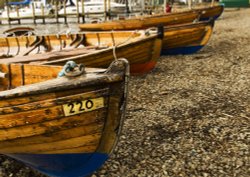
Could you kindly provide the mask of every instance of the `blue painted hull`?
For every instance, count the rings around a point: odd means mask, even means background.
[[[190,46],[186,47],[181,47],[169,49],[163,50],[162,48],[161,55],[181,55],[179,54],[184,55],[191,54],[195,53],[204,47],[205,46]]]
[[[82,154],[8,154],[8,156],[25,163],[27,165],[47,175],[57,177],[83,177],[91,174],[103,165],[104,162],[108,159],[108,155],[103,153],[86,153]]]
[[[212,17],[206,18],[200,18],[200,21],[208,21],[212,18],[214,18],[214,20],[217,20],[220,16],[222,14]]]

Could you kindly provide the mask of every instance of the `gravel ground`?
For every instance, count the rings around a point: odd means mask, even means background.
[[[91,176],[101,176],[123,177],[136,176],[141,177],[152,176],[156,177],[167,176],[191,176],[204,177],[217,176],[221,177],[228,176],[246,177],[250,176],[250,157],[249,153],[250,147],[250,44],[250,9],[243,9],[239,10],[232,10],[224,12],[222,18],[216,22],[213,35],[208,45],[197,54],[186,56],[167,56],[161,57],[155,69],[150,74],[139,77],[131,77],[127,116],[120,141],[114,153],[104,166]],[[18,177],[45,177],[21,164],[0,155],[0,176],[5,177],[13,176]]]

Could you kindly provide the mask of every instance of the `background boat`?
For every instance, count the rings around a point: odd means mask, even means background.
[[[115,20],[103,22],[95,23],[90,23],[80,24],[79,26],[80,30],[85,31],[100,31],[119,30],[129,30],[144,29],[152,27],[156,27],[160,25],[164,26],[169,25],[179,24],[191,22],[198,18],[199,16],[197,13],[193,12],[182,12],[180,13],[161,14],[155,15],[148,15],[129,19],[119,20]]]
[[[156,30],[145,31],[140,31],[105,32],[94,32],[70,34],[35,36],[11,37],[5,38],[7,37],[0,38],[0,56],[8,59],[1,59],[1,62],[19,62],[23,63],[36,62],[42,64],[50,64],[63,65],[67,61],[72,60],[78,63],[82,63],[89,67],[106,67],[116,58],[126,57],[130,63],[130,70],[132,74],[144,74],[152,70],[155,66],[160,55],[162,44],[162,34],[158,34]],[[16,56],[12,60],[12,56]]]
[[[165,27],[164,31],[164,35],[162,49],[162,54],[165,55],[170,55],[187,54],[191,54],[196,52],[203,48],[208,42],[213,32],[214,20],[209,20],[211,21],[203,22],[199,22],[186,24],[182,25],[178,25],[170,27]]]
[[[201,7],[203,8],[199,7],[195,8],[195,7],[192,9],[200,13],[201,14],[199,20],[201,21],[205,21],[209,20],[213,18],[215,20],[219,18],[223,12],[224,10],[224,5],[222,4],[217,4],[219,5],[215,5],[210,7]]]
[[[85,31],[98,31],[119,30],[128,30],[143,29],[152,27],[156,27],[159,25],[167,26],[171,25],[182,24],[191,22],[196,21],[207,21],[210,19],[214,19],[216,20],[222,13],[224,9],[224,5],[218,5],[216,6],[199,8],[186,11],[178,12],[174,12],[165,14],[147,15],[129,19],[119,20],[115,20],[103,22],[95,23],[90,23],[80,24],[79,26],[80,30]]]

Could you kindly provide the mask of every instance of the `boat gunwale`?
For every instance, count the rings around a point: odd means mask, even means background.
[[[91,86],[98,84],[108,84],[114,82],[122,81],[124,79],[122,79],[124,74],[122,73],[91,73],[87,74],[73,78],[72,79],[68,77],[63,77],[52,79],[45,81],[37,83],[22,86],[9,90],[5,90],[0,92],[0,99],[6,99],[25,96],[47,93],[72,89],[80,87]]]
[[[120,48],[132,45],[139,43],[143,43],[144,45],[144,42],[152,40],[158,38],[158,34],[150,34],[150,36],[143,36],[136,38],[133,39],[135,40],[125,42],[125,43],[118,44],[120,43],[118,43],[115,48],[117,49],[121,49]],[[92,56],[90,55],[100,54],[111,51],[112,49],[113,51],[113,47],[110,46],[110,47],[104,49],[93,51],[92,53],[84,54],[83,53],[82,57]],[[59,62],[67,61],[71,59],[71,57],[67,58],[53,60],[41,62],[38,61],[38,63],[43,65],[56,63]],[[79,57],[80,59],[80,56],[72,56],[72,58],[75,57]],[[1,59],[0,61],[1,63]]]
[[[190,23],[181,24],[168,26],[166,27],[164,27],[164,32],[167,32],[175,29],[179,29],[192,28],[198,26],[205,26],[203,27],[208,26],[213,26],[213,21],[215,20],[209,20],[207,21],[201,21]]]
[[[36,62],[40,65],[49,65],[55,63],[67,61],[72,59],[70,58],[76,58],[74,57],[80,58],[80,56],[74,56],[69,57],[60,59],[55,59],[46,61],[35,59],[31,59],[35,56],[41,56],[46,54],[46,52],[44,53],[36,54],[24,56],[16,56],[9,58],[0,59],[0,64],[17,63],[22,62],[26,63],[31,62]],[[154,31],[148,35],[143,34],[144,31],[147,31],[145,30],[139,30],[141,34],[140,36],[133,38],[133,36],[130,40],[123,42],[117,43],[115,47],[117,49],[128,46],[140,43],[144,43],[145,41],[149,41],[158,38],[159,34],[157,34],[157,31]],[[81,55],[83,57],[91,56],[92,55],[104,53],[113,50],[113,48],[112,46],[108,46],[107,48],[92,50],[88,50],[90,51],[89,53],[85,53]],[[71,49],[63,49],[62,52],[65,51],[69,50]],[[56,50],[54,50],[56,51],[51,51],[57,53],[61,52]],[[129,31],[132,35],[134,30],[133,31]],[[89,34],[96,33],[97,32],[93,32]],[[30,60],[27,60],[27,58],[30,58]],[[83,50],[86,48],[82,48]],[[20,59],[17,61],[15,60]],[[79,50],[81,50],[80,47]],[[108,32],[103,32],[106,33]]]
[[[190,14],[196,14],[198,18],[201,18],[208,13],[207,11],[211,10],[215,10],[219,9],[220,10],[219,17],[222,13],[224,8],[224,5],[218,4],[219,5],[205,7],[199,8],[195,8],[178,12],[155,14],[153,15],[141,16],[133,18],[126,19],[116,20],[107,21],[99,23],[89,23],[79,24],[78,28],[79,27],[81,31],[87,30],[94,31],[108,31],[108,29],[100,29],[102,28],[101,25],[109,25],[116,26],[118,22],[122,24],[126,22],[138,21],[145,21],[149,19],[153,19],[161,17],[166,17],[170,18],[172,16],[177,15]],[[113,29],[116,30],[128,30],[126,29]],[[110,29],[110,31],[112,27],[113,28],[112,26]],[[96,27],[93,26],[97,25],[96,26]],[[170,26],[172,26],[171,24]]]

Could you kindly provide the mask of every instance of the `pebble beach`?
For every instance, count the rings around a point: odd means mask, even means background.
[[[227,9],[215,23],[213,34],[209,42],[201,51],[192,55],[162,56],[159,60],[155,69],[146,75],[142,76],[130,76],[129,94],[126,117],[121,137],[115,150],[108,161],[98,170],[91,177],[164,177],[173,176],[208,177],[213,176],[222,177],[226,176],[239,177],[250,177],[250,29],[250,9]],[[19,162],[0,154],[0,177],[46,177]],[[74,29],[74,25],[67,25],[68,29]],[[9,26],[1,26],[0,30],[2,31]]]

